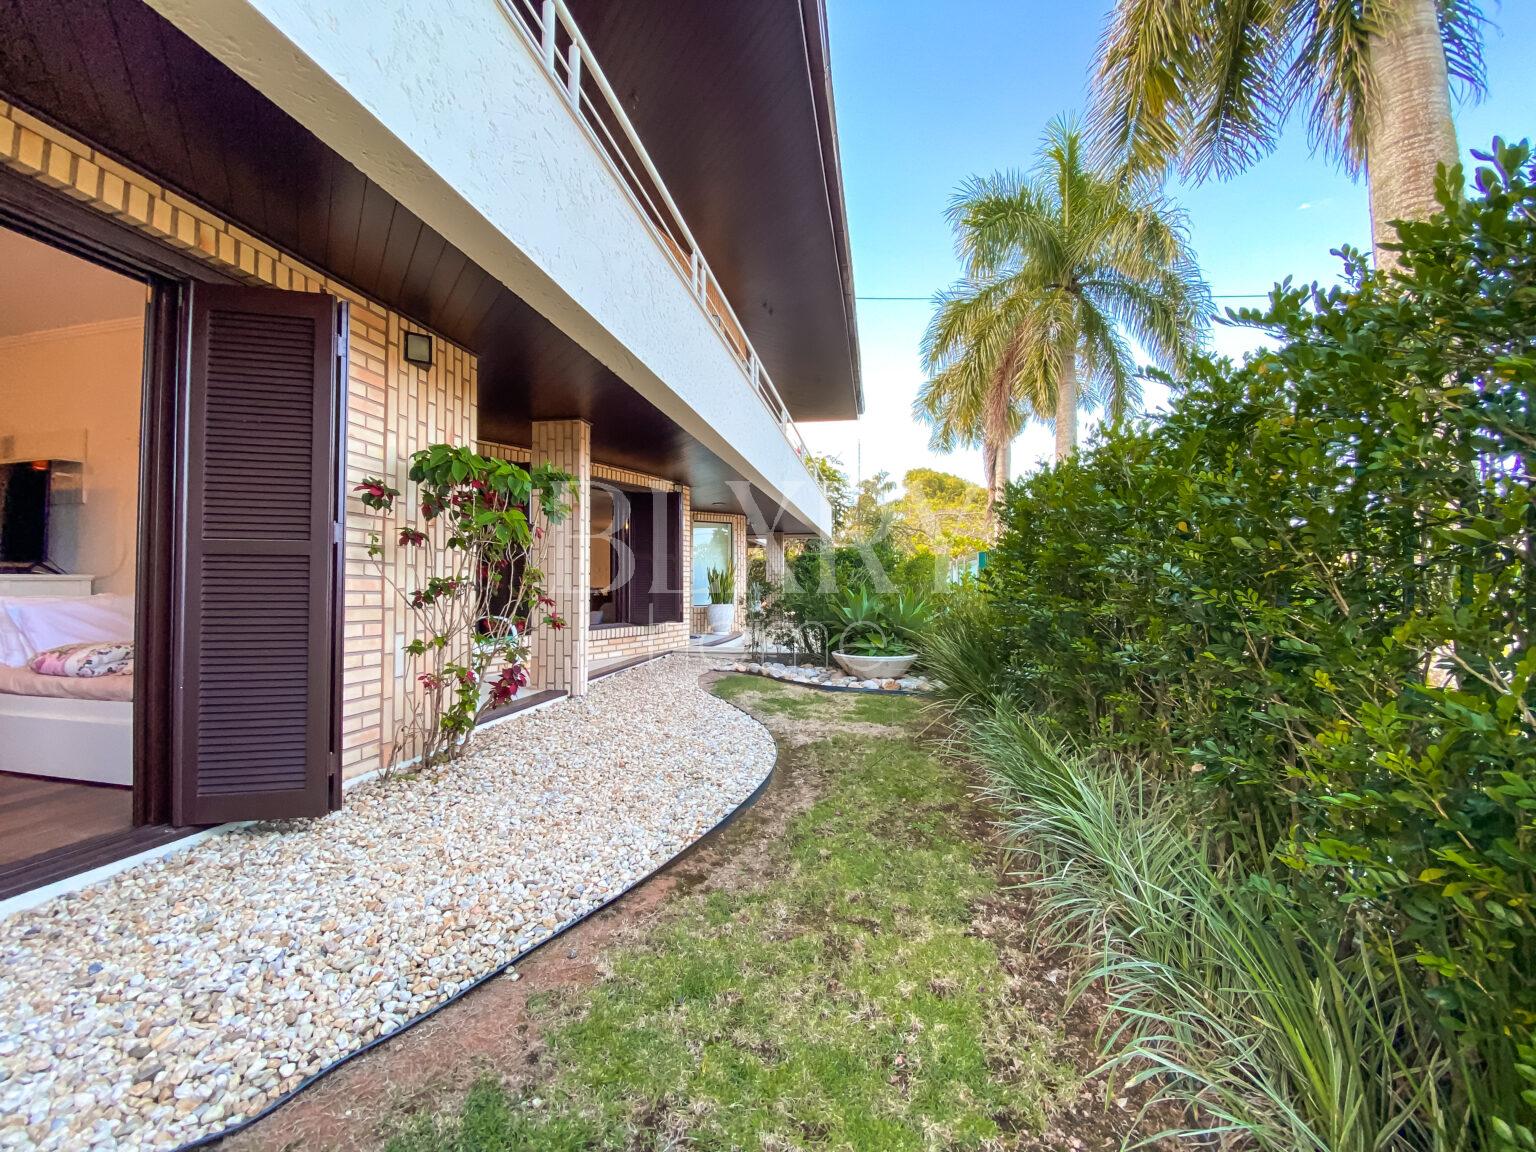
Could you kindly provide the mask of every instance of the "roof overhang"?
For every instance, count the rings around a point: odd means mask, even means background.
[[[715,0],[565,0],[795,420],[855,419],[863,410],[850,250],[839,159],[823,0],[753,0],[745,4]]]

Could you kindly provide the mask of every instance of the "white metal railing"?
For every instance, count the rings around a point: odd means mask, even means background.
[[[789,412],[679,210],[563,0],[497,0],[515,28],[520,30],[611,167],[699,304],[740,365],[751,388],[776,421],[785,437],[802,462],[808,450]]]

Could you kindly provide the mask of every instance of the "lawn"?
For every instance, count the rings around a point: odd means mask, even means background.
[[[679,1147],[710,1149],[850,1148],[854,1149],[1001,1148],[1031,1143],[1064,1101],[1078,1095],[1080,1077],[1061,1059],[1061,1035],[1018,997],[1003,944],[978,927],[983,910],[1001,900],[987,822],[971,801],[968,778],[921,737],[921,705],[913,700],[823,693],[739,675],[720,680],[715,691],[764,719],[779,738],[781,756],[775,788],[763,802],[787,813],[771,837],[767,816],[747,817],[729,832],[732,863],[671,898],[654,919],[604,957],[605,979],[537,1004],[546,1046],[535,1081],[486,1078],[451,1108],[402,1118],[391,1152]]]

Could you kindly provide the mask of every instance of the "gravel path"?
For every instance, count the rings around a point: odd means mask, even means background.
[[[560,703],[481,733],[465,761],[435,772],[365,785],[349,793],[345,809],[324,819],[261,824],[212,839],[0,922],[0,1148],[81,1149],[171,1148],[251,1115],[324,1065],[401,1025],[647,874],[716,824],[765,780],[774,760],[774,742],[758,723],[697,687],[703,663],[676,655],[599,680],[584,701]]]

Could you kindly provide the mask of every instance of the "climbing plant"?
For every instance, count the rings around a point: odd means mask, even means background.
[[[437,443],[412,455],[408,477],[416,487],[416,523],[405,522],[387,539],[380,531],[370,534],[369,555],[384,585],[416,622],[413,638],[406,644],[408,706],[396,732],[388,763],[395,767],[415,749],[425,765],[457,759],[482,712],[508,702],[527,681],[531,634],[537,625],[557,629],[565,626],[544,586],[544,573],[530,562],[530,550],[543,531],[542,523],[560,523],[568,514],[572,475],[543,464],[527,470],[507,461],[483,456],[466,447]],[[353,489],[364,506],[385,517],[395,513],[403,493],[376,477],[367,477]]]

